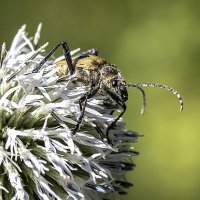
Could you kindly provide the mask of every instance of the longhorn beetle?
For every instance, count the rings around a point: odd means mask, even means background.
[[[142,112],[144,112],[146,102],[145,93],[141,87],[148,87],[146,86],[154,87],[158,87],[166,89],[170,91],[176,95],[179,100],[180,104],[180,111],[184,110],[183,109],[183,103],[182,99],[180,95],[177,91],[172,88],[165,85],[153,83],[153,84],[146,83],[132,84],[127,84],[121,73],[115,65],[110,63],[106,60],[98,56],[98,51],[95,49],[91,49],[85,52],[80,53],[74,60],[71,56],[69,48],[67,42],[63,41],[56,45],[36,67],[32,72],[37,73],[41,69],[44,64],[55,52],[59,47],[62,47],[64,56],[64,59],[59,61],[55,62],[55,65],[59,67],[60,65],[60,70],[58,70],[58,75],[61,76],[72,75],[76,77],[76,84],[81,85],[89,86],[89,90],[79,99],[79,104],[81,112],[77,124],[73,130],[72,129],[72,134],[75,134],[79,128],[82,122],[84,115],[87,100],[93,97],[98,91],[108,94],[123,110],[108,127],[106,131],[106,137],[108,142],[111,143],[109,136],[109,131],[126,111],[126,106],[125,102],[128,100],[128,96],[127,87],[134,87],[139,90],[140,90],[143,96],[143,103]]]

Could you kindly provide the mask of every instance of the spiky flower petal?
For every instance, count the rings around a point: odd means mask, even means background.
[[[53,56],[46,62],[41,70],[35,74],[31,72],[44,57],[44,52],[48,42],[37,49],[41,28],[40,23],[34,38],[29,38],[24,26],[21,27],[14,38],[9,51],[6,51],[5,42],[2,46],[0,61],[0,163],[0,170],[1,174],[0,183],[0,199],[24,200],[33,199],[55,199],[59,200],[64,199],[109,199],[117,198],[118,194],[125,194],[124,189],[133,185],[127,181],[125,176],[126,172],[133,169],[134,165],[130,157],[137,154],[129,144],[129,142],[134,142],[138,136],[137,132],[129,131],[124,129],[124,124],[121,119],[111,131],[110,138],[113,145],[108,144],[104,136],[100,136],[99,131],[105,132],[108,126],[115,118],[112,111],[117,109],[117,105],[107,96],[99,93],[90,99],[88,101],[83,121],[79,130],[74,136],[71,132],[72,128],[76,125],[80,112],[78,100],[89,88],[85,86],[78,87],[72,83],[73,77],[67,77],[61,78],[56,74],[57,70],[54,63],[55,59]],[[71,52],[73,57],[79,49]]]

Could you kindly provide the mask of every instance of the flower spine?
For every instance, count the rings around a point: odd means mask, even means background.
[[[113,145],[109,145],[105,139],[101,137],[98,130],[105,132],[109,124],[115,119],[115,115],[110,114],[112,111],[117,109],[117,105],[107,96],[99,93],[90,99],[88,101],[83,121],[79,130],[75,135],[71,134],[72,128],[76,125],[80,112],[78,100],[88,89],[85,85],[80,87],[74,85],[72,81],[74,77],[68,77],[60,78],[57,74],[54,62],[56,58],[52,57],[38,73],[31,73],[36,66],[44,57],[44,53],[47,43],[38,48],[38,44],[42,25],[40,24],[33,38],[28,36],[25,25],[20,28],[13,40],[10,48],[7,52],[5,43],[2,44],[0,59],[0,169],[1,174],[0,183],[0,199],[9,200],[23,200],[36,199],[53,200],[72,199],[76,200],[81,199],[117,199],[119,195],[125,193],[124,189],[133,185],[126,180],[126,172],[133,169],[134,165],[130,156],[138,154],[129,143],[135,141],[139,135],[133,131],[125,130],[122,118],[112,130],[110,135]],[[74,56],[78,53],[79,49],[70,52]]]

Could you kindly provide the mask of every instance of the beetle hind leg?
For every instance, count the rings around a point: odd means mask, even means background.
[[[69,69],[70,75],[73,75],[75,70],[75,68],[72,63],[72,59],[70,54],[70,50],[66,41],[62,41],[64,42],[61,42],[54,47],[40,62],[36,67],[37,68],[33,69],[32,73],[37,73],[43,66],[47,61],[56,51],[59,47],[62,47],[64,56],[68,67]]]

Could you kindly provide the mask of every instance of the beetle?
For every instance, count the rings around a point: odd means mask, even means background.
[[[159,84],[154,83],[154,84],[145,83],[133,84],[127,84],[120,71],[114,64],[112,64],[105,59],[98,56],[98,51],[95,49],[91,49],[87,51],[80,53],[77,57],[73,58],[70,54],[70,50],[66,40],[56,45],[40,62],[31,72],[36,73],[42,68],[44,64],[55,52],[61,46],[63,50],[64,59],[55,61],[55,65],[59,67],[58,74],[60,76],[64,76],[68,75],[76,77],[76,84],[79,85],[89,86],[89,90],[79,99],[79,104],[81,112],[76,125],[74,129],[72,129],[72,134],[75,134],[78,130],[82,122],[84,115],[86,105],[88,99],[92,98],[96,93],[101,92],[106,94],[120,106],[123,110],[107,128],[106,135],[107,141],[111,144],[109,137],[109,131],[126,111],[126,102],[128,99],[128,94],[127,87],[134,87],[142,92],[143,98],[143,105],[142,112],[144,112],[146,102],[145,93],[142,87],[148,87],[146,86],[154,87],[158,87],[166,89],[174,93],[178,98],[181,106],[180,110],[183,111],[183,103],[182,99],[180,95],[177,91],[172,88],[165,85]]]

